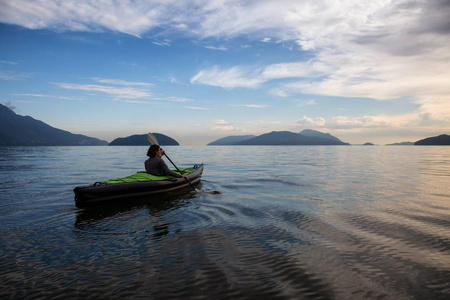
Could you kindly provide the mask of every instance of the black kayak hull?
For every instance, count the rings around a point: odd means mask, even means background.
[[[183,178],[171,178],[171,179],[155,181],[131,182],[97,185],[93,185],[78,187],[74,188],[75,198],[75,205],[79,208],[90,206],[101,205],[122,200],[157,195],[166,193],[189,187],[192,188],[187,180]],[[187,175],[187,177],[192,184],[195,185],[199,183],[203,170],[203,164],[196,165],[196,170],[193,172]]]

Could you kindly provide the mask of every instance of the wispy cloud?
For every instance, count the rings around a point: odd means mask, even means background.
[[[189,98],[178,97],[170,96],[168,97],[152,97],[151,100],[162,101],[179,102],[188,102],[193,100]]]
[[[238,127],[233,126],[232,124],[225,120],[213,120],[211,128],[211,130],[215,131],[230,132],[238,132],[243,133],[247,132],[246,130]]]
[[[34,74],[31,73],[19,72],[0,72],[0,79],[3,80],[25,80],[25,79],[30,77]]]
[[[172,45],[168,42],[166,41],[153,41],[152,43],[159,46],[170,46]]]
[[[301,118],[302,119],[297,120],[297,124],[301,125],[316,126],[324,126],[325,124],[325,119],[320,117],[312,118],[306,116],[306,115]]]
[[[270,107],[269,105],[257,104],[238,104],[236,105],[227,105],[230,106],[244,107],[253,108],[266,108]]]
[[[310,106],[315,105],[317,104],[315,100],[306,100],[302,101],[298,101],[300,102],[298,103],[297,106],[302,107]]]
[[[78,101],[83,99],[79,98],[70,97],[62,96],[50,95],[38,94],[12,94],[10,95],[19,96],[31,97],[48,98],[58,99],[67,100],[73,100]]]
[[[226,69],[222,69],[217,66],[212,68],[198,72],[195,76],[191,78],[191,83],[197,83],[228,88],[244,87],[249,88],[255,88],[265,81],[263,78],[258,78],[258,73],[254,70],[250,68],[246,68],[238,66]]]
[[[7,61],[0,61],[0,66],[2,64],[17,65],[18,63],[17,62]]]
[[[154,86],[154,84],[142,82],[130,82],[125,80],[115,79],[109,79],[94,77],[90,78],[95,81],[100,83],[117,85],[132,86]]]
[[[210,110],[209,108],[199,107],[190,106],[187,106],[183,108],[194,110]]]
[[[139,98],[149,98],[153,96],[148,90],[135,88],[131,87],[118,87],[102,85],[85,84],[85,85],[81,84],[65,83],[53,83],[61,88],[73,90],[78,90],[94,92],[100,92],[108,94],[113,95],[117,98],[121,99],[124,98],[134,99]]]
[[[205,48],[213,50],[225,51],[229,49],[228,48],[224,46],[205,46]]]

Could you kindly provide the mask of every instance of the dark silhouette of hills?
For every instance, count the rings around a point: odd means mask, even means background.
[[[147,146],[151,145],[147,138],[147,134],[143,134],[141,135],[134,135],[123,138],[118,138],[112,141],[109,145],[112,146]],[[163,134],[158,133],[154,133],[154,135],[160,145],[172,145],[179,146],[179,143],[174,139],[170,137]]]
[[[246,139],[242,139],[241,141],[236,141],[236,137],[229,137],[220,139],[207,145],[212,145],[219,141],[222,141],[222,145],[349,145],[348,143],[344,143],[334,136],[317,131],[308,129],[303,131],[300,133],[295,133],[287,131],[275,131]],[[230,143],[228,144],[223,143],[224,139],[226,141],[230,141]]]
[[[305,136],[312,137],[316,137],[328,139],[333,140],[339,143],[343,143],[336,137],[335,137],[328,133],[323,133],[316,130],[306,129],[302,131],[301,130],[300,134]]]
[[[366,146],[374,146],[374,144],[370,142],[367,142],[362,145]]]
[[[24,116],[18,115],[13,111],[0,103],[0,146],[70,146],[93,145],[107,145],[107,142],[99,139],[77,134],[73,134],[67,131],[55,128],[41,121],[35,119],[29,116]]]
[[[230,136],[222,138],[208,144],[209,145],[232,145],[238,142],[244,141],[249,139],[255,137],[254,135],[244,135],[242,136]]]
[[[435,137],[431,137],[420,140],[414,143],[416,144],[413,145],[450,145],[450,136],[446,134],[445,134]]]

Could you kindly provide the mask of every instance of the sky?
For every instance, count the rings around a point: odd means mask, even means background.
[[[156,1],[134,0],[0,0],[0,103],[9,107],[20,115],[29,115],[57,128],[110,141],[116,138],[151,132],[163,133],[176,139],[182,145],[204,145],[222,137],[240,135],[258,135],[273,131],[299,132],[305,129],[312,129],[331,134],[350,144],[372,143],[381,145],[409,141],[450,133],[450,0],[360,0],[246,0],[162,0]]]

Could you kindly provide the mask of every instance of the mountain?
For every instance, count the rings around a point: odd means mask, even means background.
[[[151,145],[147,138],[147,134],[144,134],[140,135],[134,135],[123,138],[118,138],[112,141],[109,145],[112,146],[138,146],[142,145],[147,146]],[[178,146],[179,144],[175,139],[159,133],[154,133],[154,135],[160,145],[173,145]]]
[[[242,136],[230,136],[219,139],[208,144],[206,145],[232,145],[238,142],[244,141],[249,139],[255,137],[254,135],[244,135]]]
[[[317,137],[321,138],[330,139],[335,141],[339,143],[340,142],[342,142],[337,138],[328,133],[323,133],[316,130],[306,129],[302,131],[301,130],[300,134],[305,136],[312,137]]]
[[[374,144],[370,142],[367,142],[362,145],[366,146],[374,146]]]
[[[416,142],[415,141],[415,145],[450,145],[450,136],[446,134],[445,134],[435,137],[431,137],[420,140]]]
[[[287,131],[275,131],[258,136],[231,136],[220,139],[210,143],[207,145],[350,145],[341,141],[337,138],[327,133],[328,134],[313,130],[305,130],[300,133],[295,133]]]
[[[313,136],[306,136],[299,133],[295,133],[287,131],[272,131],[274,132],[264,134],[241,142],[236,143],[236,145],[348,145],[348,143],[345,143],[339,140],[337,141],[333,138]]]
[[[29,116],[22,116],[17,114],[6,106],[0,104],[0,146],[70,146],[93,145],[105,145],[109,144],[105,141],[79,134],[73,134],[69,132],[55,128],[41,121],[35,119]]]

